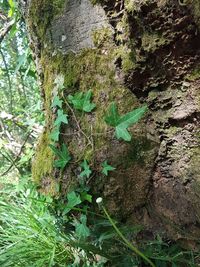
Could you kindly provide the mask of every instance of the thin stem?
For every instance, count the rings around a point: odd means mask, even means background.
[[[73,116],[78,128],[79,132],[81,132],[83,136],[87,139],[88,142],[91,146],[93,149],[93,145],[90,139],[81,128],[78,120],[77,119],[73,109],[65,98],[64,97],[64,101],[65,103],[72,113]]]
[[[102,206],[103,210],[111,224],[119,236],[127,246],[128,247],[137,255],[144,259],[144,260],[150,264],[151,265],[149,266],[156,267],[152,261],[148,258],[145,255],[129,242],[121,232],[112,219],[108,213],[104,206]]]

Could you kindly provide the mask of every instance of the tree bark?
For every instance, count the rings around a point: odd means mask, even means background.
[[[88,160],[94,173],[90,182],[94,194],[103,196],[110,212],[117,215],[124,221],[131,223],[140,222],[151,233],[162,231],[170,238],[195,240],[200,234],[199,221],[200,193],[200,156],[199,139],[200,103],[199,95],[200,81],[200,5],[198,0],[157,0],[103,1],[76,0],[65,1],[31,0],[22,6],[41,82],[41,92],[44,99],[44,108],[46,116],[46,124],[44,132],[39,141],[33,166],[33,178],[46,190],[54,192],[54,188],[57,183],[62,183],[63,190],[69,190],[77,181],[77,176],[80,172],[80,162],[84,159]],[[73,160],[62,176],[53,167],[54,156],[48,146],[50,142],[49,135],[52,130],[55,113],[51,107],[52,99],[56,89],[55,80],[64,75],[64,97],[71,93],[92,89],[97,109],[89,115],[85,114],[80,118],[77,112],[74,117],[72,112],[65,106],[70,115],[70,124],[62,128],[61,140],[68,145]],[[113,101],[117,103],[121,115],[147,102],[149,110],[144,119],[130,130],[133,137],[130,143],[117,140],[104,121],[105,112]],[[101,163],[106,160],[117,169],[105,178],[100,171]]]

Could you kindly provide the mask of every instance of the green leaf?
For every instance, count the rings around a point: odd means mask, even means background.
[[[82,192],[81,195],[81,200],[84,201],[86,200],[87,201],[91,203],[92,203],[92,195],[88,194],[86,193],[88,192]]]
[[[108,176],[108,172],[111,171],[115,170],[117,168],[113,167],[106,162],[108,161],[104,161],[102,164],[103,170],[102,168],[102,173],[106,175],[107,176]]]
[[[55,167],[59,168],[64,169],[67,164],[70,160],[71,158],[69,154],[69,152],[66,145],[64,144],[63,143],[60,150],[53,145],[51,143],[49,146],[58,158],[58,160],[55,160],[55,164],[54,162]]]
[[[58,98],[60,97],[56,96],[55,96],[52,103],[51,107],[53,108],[57,106],[57,107],[62,108],[62,103],[63,101]]]
[[[105,117],[105,122],[109,125],[115,127],[115,134],[118,139],[120,139],[120,138],[126,141],[131,141],[131,136],[127,128],[138,122],[142,117],[148,108],[145,106],[142,107],[134,110],[122,116],[119,115],[117,109],[117,107],[115,103],[112,103],[106,116]]]
[[[80,173],[80,177],[82,177],[86,176],[88,179],[90,176],[90,175],[92,172],[86,160],[84,160],[84,161],[81,165],[81,166],[83,169],[84,170]]]
[[[118,112],[116,104],[114,102],[112,103],[111,103],[110,107],[107,114],[106,114],[105,118],[105,122],[109,125],[115,127],[119,124],[120,117]]]
[[[68,117],[68,115],[63,113],[63,110],[62,109],[58,109],[57,114],[57,118],[54,123],[54,126],[61,125],[61,123],[69,124],[68,123],[67,115]]]
[[[76,206],[81,203],[82,203],[82,202],[79,195],[78,195],[73,191],[67,194],[67,198],[68,202],[66,207],[65,208],[63,212],[63,215],[67,214],[69,212]]]
[[[60,127],[60,125],[59,125],[55,127],[54,128],[50,135],[51,140],[56,142],[59,141]]]
[[[131,141],[131,137],[132,138],[130,134],[126,128],[126,127],[120,125],[116,127],[116,130],[115,134],[118,140],[119,139],[121,138],[126,141]]]
[[[15,4],[13,0],[8,0],[8,5],[9,3],[10,8],[8,12],[8,17],[10,17],[8,18],[13,17],[15,10]]]
[[[8,0],[9,6],[12,8],[16,7],[15,6],[15,4],[13,0]]]
[[[70,95],[68,97],[69,102],[73,105],[74,108],[78,110],[88,112],[90,112],[97,106],[93,103],[91,103],[92,91],[90,90],[85,93],[81,92],[75,94],[74,96]]]
[[[86,222],[87,224],[87,219],[86,215],[82,214],[80,218],[80,222],[77,221],[79,220],[75,220],[75,232],[78,238],[80,239],[84,239],[88,237],[89,235],[90,237],[90,229],[87,227]]]
[[[128,113],[121,117],[119,121],[119,125],[123,125],[124,127],[128,127],[138,122],[142,117],[147,110],[147,106],[142,106],[144,107],[138,108]]]

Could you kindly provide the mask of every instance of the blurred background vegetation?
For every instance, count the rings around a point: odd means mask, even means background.
[[[42,107],[37,79],[36,71],[31,52],[28,43],[25,25],[18,10],[15,2],[10,0],[0,0],[0,89],[0,184],[10,183],[16,182],[19,176],[23,176],[30,175],[31,167],[31,162],[34,152],[33,148],[38,134],[42,131],[42,127],[44,124],[44,116],[42,112]]]

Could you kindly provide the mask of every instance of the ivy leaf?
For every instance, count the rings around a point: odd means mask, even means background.
[[[132,138],[126,127],[120,126],[120,125],[116,127],[115,136],[116,134],[117,139],[121,139],[120,138],[126,141],[131,141],[131,137]]]
[[[102,172],[104,174],[107,176],[108,176],[108,172],[111,171],[115,170],[117,168],[113,167],[106,162],[108,161],[104,161],[102,164],[103,169]]]
[[[67,205],[63,211],[63,215],[67,214],[69,212],[76,206],[81,203],[82,203],[82,202],[79,195],[78,195],[73,191],[67,194],[67,199],[68,201]]]
[[[57,106],[57,107],[62,108],[62,103],[63,101],[58,98],[60,97],[56,96],[55,96],[52,103],[51,107],[53,108]]]
[[[87,219],[86,215],[82,214],[80,218],[80,222],[77,220],[75,220],[75,232],[79,239],[84,239],[88,237],[89,235],[90,237],[90,229],[87,227],[86,222],[87,224]]]
[[[147,106],[146,105],[140,108],[138,108],[122,116],[121,117],[119,123],[119,125],[126,127],[128,127],[139,121],[147,110]]]
[[[55,160],[55,167],[59,168],[64,169],[67,164],[70,160],[71,158],[69,154],[69,152],[66,145],[64,144],[62,144],[61,149],[56,148],[55,146],[50,144],[49,146],[53,151],[58,158],[58,160]]]
[[[80,177],[82,177],[86,176],[88,179],[90,176],[90,175],[92,172],[86,160],[84,160],[84,161],[81,165],[81,166],[83,169],[84,170],[80,173]]]
[[[91,112],[96,106],[96,104],[90,102],[91,100],[92,95],[92,91],[90,90],[84,94],[83,109],[85,112]]]
[[[73,104],[74,108],[81,111],[90,112],[96,107],[96,104],[92,103],[91,104],[92,91],[90,90],[85,93],[81,92],[75,94],[74,96],[70,95],[68,97],[69,102]]]
[[[51,140],[56,142],[59,141],[60,128],[59,125],[56,127],[54,127],[54,128],[50,135]]]
[[[143,107],[136,109],[126,114],[120,118],[119,123],[116,128],[116,135],[119,140],[121,138],[126,141],[131,141],[131,136],[127,129],[127,128],[136,123],[141,119],[145,112],[146,112],[147,108],[148,107],[144,106]]]
[[[105,122],[109,125],[115,127],[119,124],[120,117],[118,112],[116,104],[114,102],[112,103],[111,103],[110,107],[105,117]]]
[[[63,110],[62,109],[58,109],[57,114],[57,118],[54,123],[54,126],[60,125],[62,123],[68,124],[68,118],[67,120],[68,115],[63,113]]]
[[[131,141],[131,136],[127,128],[138,122],[142,117],[148,108],[145,106],[142,107],[134,110],[122,116],[120,116],[117,110],[117,107],[115,103],[112,103],[108,112],[106,116],[105,117],[105,122],[109,125],[115,127],[115,134],[118,139],[120,139],[120,138],[126,141]]]

